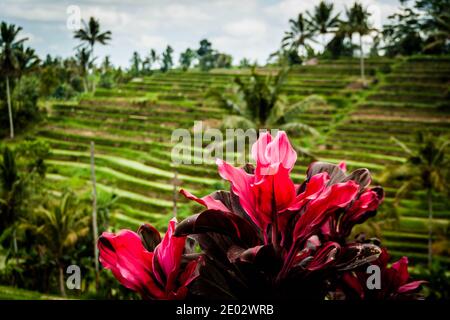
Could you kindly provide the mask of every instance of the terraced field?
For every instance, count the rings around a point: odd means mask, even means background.
[[[220,187],[226,187],[219,179],[215,164],[171,166],[171,133],[176,127],[192,130],[195,120],[203,120],[206,126],[217,127],[226,112],[216,106],[214,102],[205,98],[205,92],[211,87],[223,88],[229,85],[235,76],[248,77],[248,70],[214,70],[208,73],[175,71],[135,80],[116,89],[99,89],[94,97],[86,98],[75,104],[57,104],[52,107],[49,121],[37,134],[48,141],[52,148],[49,177],[55,190],[61,190],[65,185],[79,186],[80,190],[88,191],[90,178],[89,157],[89,143],[94,140],[96,149],[96,173],[100,191],[113,192],[119,196],[119,209],[113,216],[115,227],[135,227],[144,220],[162,227],[171,216],[174,190],[172,183],[175,171],[181,186],[200,196]],[[414,131],[430,127],[435,132],[449,132],[450,118],[444,94],[449,83],[450,59],[432,60],[397,60],[380,59],[367,61],[368,80],[372,83],[369,90],[361,90],[356,84],[359,72],[358,60],[321,61],[318,65],[299,67],[291,70],[283,89],[293,103],[311,94],[323,95],[329,102],[328,106],[306,110],[301,116],[301,120],[317,128],[324,135],[312,149],[319,159],[334,162],[346,160],[350,169],[363,166],[373,170],[376,179],[386,166],[404,161],[405,156],[388,138],[393,135],[411,145]],[[422,191],[417,191],[413,198],[401,202],[399,228],[383,231],[386,242],[395,255],[408,254],[415,263],[426,258],[427,214]],[[447,200],[436,196],[435,229],[437,234],[448,235],[449,207]],[[293,176],[299,182],[303,179],[307,161],[300,159]],[[387,185],[387,203],[392,202],[396,185]],[[257,70],[262,73],[270,73],[277,70],[266,68]],[[180,212],[189,209],[182,198]],[[381,71],[391,68],[392,72],[384,75]],[[295,144],[300,144],[300,139],[293,139]],[[449,263],[448,257],[443,257],[444,262]],[[377,85],[375,79],[381,80]]]
[[[416,132],[428,130],[435,134],[448,133],[450,128],[450,104],[448,98],[448,90],[450,78],[450,59],[446,58],[432,60],[423,58],[412,58],[406,61],[397,62],[392,65],[392,70],[372,92],[359,102],[356,107],[335,129],[329,136],[322,150],[316,150],[316,154],[323,160],[334,161],[341,159],[365,163],[378,176],[386,166],[403,163],[405,155],[389,137],[395,137],[412,148]],[[401,200],[399,209],[400,219],[398,227],[394,230],[384,230],[383,235],[385,239],[384,243],[390,248],[393,255],[399,256],[407,252],[413,262],[426,261],[427,245],[428,213],[423,190],[410,194],[410,199]],[[450,211],[449,200],[434,194],[434,216],[433,227],[436,242],[448,239]],[[394,184],[386,185],[387,196],[386,203],[391,203],[398,186]],[[442,257],[443,262],[449,264],[449,257]]]

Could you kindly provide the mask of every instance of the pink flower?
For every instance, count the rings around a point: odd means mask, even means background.
[[[408,270],[408,261],[407,257],[403,257],[388,268],[389,255],[385,249],[383,249],[381,255],[373,264],[379,266],[381,271],[381,283],[379,289],[368,289],[366,284],[368,276],[366,270],[345,273],[342,278],[343,282],[343,289],[348,299],[354,298],[361,299],[417,299],[418,288],[427,281],[410,281],[410,276]]]
[[[296,186],[290,178],[290,173],[296,161],[297,155],[284,132],[279,132],[274,139],[269,133],[262,134],[252,148],[252,155],[256,162],[256,167],[236,168],[221,160],[217,160],[219,175],[231,183],[231,192],[221,191],[199,198],[184,190],[180,190],[184,196],[206,207],[203,211],[187,218],[175,228],[176,222],[173,218],[162,241],[159,232],[149,225],[142,225],[136,233],[125,230],[115,234],[105,232],[98,241],[101,262],[125,286],[140,293],[144,298],[157,299],[180,299],[193,297],[226,299],[279,297],[306,299],[323,299],[329,292],[331,298],[343,296],[348,299],[379,299],[418,298],[417,291],[422,281],[410,281],[406,256],[387,268],[388,255],[379,245],[378,240],[368,239],[361,235],[352,240],[348,239],[354,226],[363,222],[374,215],[384,196],[383,188],[377,187],[369,188],[371,177],[368,169],[357,169],[347,175],[345,162],[338,165],[314,161],[308,168],[304,182]],[[368,277],[366,270],[371,263],[380,266],[382,289],[369,291],[366,284]],[[193,251],[193,246],[185,244],[189,235],[202,250],[201,259]],[[195,279],[195,286],[188,286]]]
[[[173,236],[177,220],[173,219],[169,223],[168,229],[162,241],[158,232],[152,227],[148,225],[141,226],[137,233],[127,230],[122,230],[116,235],[105,231],[98,241],[98,245],[100,253],[100,261],[105,268],[111,270],[116,278],[126,287],[139,293],[143,298],[158,299],[183,299],[187,295],[189,283],[197,277],[197,259],[183,264],[182,259],[185,249],[186,237],[177,237]]]
[[[252,156],[256,162],[256,166],[254,174],[249,174],[241,168],[236,168],[223,161],[218,159],[217,162],[221,177],[231,182],[233,193],[239,197],[241,205],[255,224],[263,230],[273,221],[274,215],[284,211],[295,204],[296,196],[295,192],[296,188],[289,176],[290,171],[295,163],[297,156],[288,139],[285,132],[280,131],[273,141],[271,135],[267,133],[262,134],[252,148]]]

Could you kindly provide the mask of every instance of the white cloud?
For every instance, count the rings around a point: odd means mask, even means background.
[[[143,34],[135,44],[137,47],[146,49],[155,48],[159,50],[162,50],[168,43],[166,39],[160,36],[144,35]]]
[[[106,7],[95,6],[91,7],[85,7],[81,8],[81,15],[83,19],[87,21],[90,17],[94,17],[100,21],[103,25],[107,27],[122,28],[128,24],[132,21],[132,17],[129,13],[121,11],[117,8],[113,7]]]
[[[160,52],[169,44],[175,49],[174,60],[178,61],[178,54],[189,46],[195,49],[201,39],[206,38],[212,41],[214,48],[233,55],[235,63],[244,56],[264,62],[270,54],[278,48],[284,32],[289,27],[288,19],[293,18],[300,12],[312,9],[320,0],[211,0],[206,1],[190,0],[130,0],[126,1],[118,0],[1,0],[0,7],[2,19],[23,26],[23,34],[33,32],[29,44],[37,49],[40,54],[44,55],[49,52],[53,54],[70,55],[78,42],[73,39],[72,31],[68,30],[65,23],[68,16],[66,10],[69,5],[79,5],[83,19],[94,16],[100,20],[101,29],[112,31],[112,42],[107,46],[99,46],[95,49],[100,61],[107,53],[116,65],[128,66],[132,52],[137,51],[144,55],[152,47]],[[376,14],[374,20],[377,26],[386,22],[387,16],[393,13],[398,5],[398,0],[360,0]],[[343,11],[345,6],[351,6],[355,0],[328,0],[334,3],[336,12]]]
[[[27,43],[32,46],[43,42],[43,39],[40,37],[33,34],[29,32],[22,32],[20,35],[20,39],[25,38],[27,38]]]
[[[29,3],[21,4],[14,4],[3,3],[5,4],[0,6],[0,10],[3,16],[32,21],[46,22],[63,21],[67,18],[66,17],[65,6],[63,11],[61,7],[57,6],[47,5],[41,5],[37,6]]]
[[[238,37],[242,37],[247,38],[247,37],[254,38],[259,38],[263,37],[267,30],[266,24],[262,21],[253,19],[244,19],[242,20],[236,21],[226,24],[223,28],[226,33],[232,36]]]

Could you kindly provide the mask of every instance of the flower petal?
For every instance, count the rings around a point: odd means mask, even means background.
[[[230,211],[223,203],[218,200],[215,199],[210,195],[200,198],[199,198],[187,191],[181,188],[180,193],[188,199],[195,201],[200,204],[211,210],[216,210],[226,212],[230,212]]]
[[[163,298],[164,294],[151,277],[152,269],[152,263],[153,253],[147,251],[144,247],[138,234],[129,230],[122,230],[116,235],[112,233],[104,232],[98,241],[98,245],[100,254],[99,260],[106,269],[110,269],[121,284],[130,289],[139,293],[143,296],[151,295],[154,298]]]
[[[329,176],[327,172],[323,172],[315,175],[311,177],[309,181],[307,182],[305,190],[296,197],[294,204],[287,209],[293,211],[300,209],[307,201],[316,199],[321,193],[325,188],[329,180]]]
[[[255,198],[252,190],[251,185],[254,181],[254,176],[247,174],[244,170],[240,169],[234,167],[222,160],[217,159],[216,163],[217,163],[219,171],[220,176],[224,179],[230,181],[232,188],[233,193],[239,197],[240,204],[255,224],[261,227],[259,220],[257,219],[255,207]]]
[[[161,241],[161,237],[159,232],[152,226],[148,224],[144,224],[139,227],[137,233],[140,235],[142,243],[147,251],[152,252],[153,252],[155,248]]]
[[[406,284],[409,279],[408,264],[408,257],[404,256],[397,261],[398,262],[393,263],[391,268],[396,271],[396,280],[399,287],[405,284]]]
[[[334,184],[325,191],[317,198],[309,203],[307,209],[298,220],[295,227],[293,237],[296,240],[304,241],[311,236],[315,229],[321,225],[324,220],[328,217],[327,213],[330,213],[337,209],[346,207],[355,197],[358,191],[358,185],[352,181],[347,181],[349,182]]]
[[[419,281],[415,281],[408,283],[404,285],[399,288],[398,288],[397,292],[400,293],[407,293],[415,290],[421,285],[424,283],[428,282],[426,281],[421,280]]]
[[[261,134],[260,135],[257,141],[253,144],[251,152],[252,152],[252,158],[256,161],[257,165],[258,163],[264,166],[269,165],[271,160],[266,157],[266,151],[268,144],[272,141],[272,137],[270,133],[269,132],[265,132]]]
[[[290,179],[288,170],[281,166],[276,174],[272,176],[266,176],[257,184],[252,185],[252,191],[255,195],[256,201],[256,212],[258,213],[257,218],[260,223],[259,225],[263,224],[264,226],[272,222],[273,214],[274,212],[278,213],[284,211],[290,207],[295,198],[295,186],[291,179]],[[275,203],[276,208],[272,208]]]
[[[292,147],[286,134],[284,131],[278,131],[277,135],[273,141],[268,144],[266,151],[266,155],[269,160],[271,164],[276,163],[281,163],[283,167],[289,171],[292,169],[297,159],[297,153]]]
[[[168,229],[162,241],[155,249],[153,260],[154,272],[156,279],[163,285],[165,285],[166,292],[170,292],[174,290],[175,285],[175,281],[178,275],[182,256],[185,245],[186,237],[175,237],[174,232],[176,223],[176,219],[174,218],[169,221]],[[161,272],[158,272],[160,268]]]

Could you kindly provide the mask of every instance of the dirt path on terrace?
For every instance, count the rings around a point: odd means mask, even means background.
[[[435,123],[450,123],[450,116],[441,116],[439,117],[435,116],[429,117],[431,116],[407,115],[396,115],[392,116],[372,114],[368,115],[362,114],[355,114],[351,116],[351,120],[378,120],[397,121],[412,122]]]

